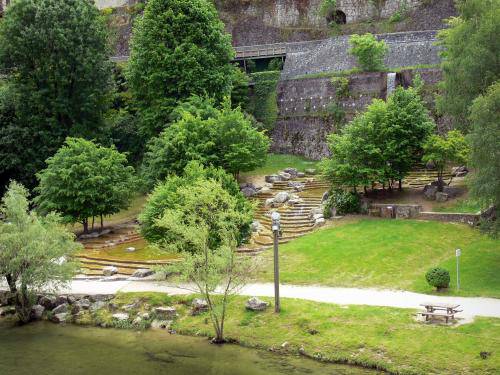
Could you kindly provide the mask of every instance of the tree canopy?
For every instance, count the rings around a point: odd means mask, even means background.
[[[237,182],[232,176],[226,173],[223,169],[211,167],[204,168],[199,162],[194,161],[187,164],[183,174],[179,176],[173,175],[169,177],[164,181],[156,186],[156,187],[149,197],[144,209],[139,218],[141,225],[141,233],[149,242],[157,243],[167,240],[173,240],[169,235],[162,227],[158,226],[157,222],[162,216],[166,209],[183,209],[187,219],[189,212],[184,206],[186,205],[182,194],[190,194],[182,189],[188,189],[196,184],[203,184],[206,180],[213,181],[220,185],[229,194],[233,197],[232,206],[239,214],[228,218],[235,233],[235,240],[240,244],[250,233],[250,225],[252,221],[252,205],[241,193]],[[217,227],[210,227],[212,235],[212,241],[216,243],[220,242],[217,232]],[[206,215],[211,216],[207,210]],[[196,207],[188,207],[194,210]],[[214,203],[217,198],[214,196]],[[207,224],[209,219],[207,216]]]
[[[349,40],[351,46],[349,53],[356,57],[359,67],[364,71],[378,71],[383,69],[384,65],[384,58],[388,50],[386,43],[382,40],[379,41],[373,34],[367,33],[363,35],[352,34]]]
[[[14,2],[8,7],[0,24],[0,69],[7,77],[9,84],[9,94],[14,102],[8,107],[15,110],[15,117],[0,124],[0,183],[6,184],[9,179],[16,178],[32,187],[35,183],[35,172],[44,167],[44,161],[56,151],[68,136],[97,137],[101,134],[102,116],[108,105],[107,101],[110,87],[110,68],[107,30],[100,13],[92,2],[73,0],[20,0]]]
[[[406,89],[399,87],[387,101],[376,99],[369,105],[366,111],[356,116],[343,130],[341,134],[332,134],[327,138],[332,157],[323,162],[324,173],[333,184],[350,187],[354,189],[358,186],[369,186],[377,182],[392,187],[394,181],[402,180],[421,156],[423,142],[433,129],[434,125],[416,90],[412,88]]]
[[[0,210],[0,276],[5,277],[10,290],[15,299],[16,311],[21,322],[25,323],[31,320],[31,308],[36,301],[36,294],[41,288],[53,290],[69,281],[76,270],[76,264],[72,262],[70,256],[82,246],[74,240],[74,234],[60,224],[60,217],[53,212],[44,217],[29,211],[28,191],[21,185],[13,181],[2,199]]]
[[[84,232],[88,231],[88,217],[101,216],[101,230],[102,228],[102,216],[116,213],[122,209],[127,208],[133,194],[135,185],[134,168],[127,165],[127,158],[113,147],[107,148],[83,139],[73,138],[68,138],[63,146],[59,149],[55,155],[47,160],[47,168],[38,173],[39,185],[36,190],[39,194],[35,200],[41,212],[60,212],[67,222],[81,222],[84,226]]]
[[[474,169],[470,182],[472,196],[480,202],[485,207],[492,204],[496,205],[498,215],[500,208],[500,155],[499,151],[500,139],[500,81],[497,81],[485,94],[476,98],[472,105],[470,119],[473,125],[469,138],[471,143],[471,165]],[[497,232],[499,226],[497,218]]]
[[[449,27],[439,32],[439,37],[444,48],[442,55],[442,66],[444,78],[442,85],[443,93],[438,102],[438,108],[443,112],[452,116],[455,126],[465,131],[469,131],[470,123],[469,116],[471,103],[479,94],[484,94],[491,85],[500,78],[500,42],[498,36],[500,32],[500,0],[461,0],[456,3],[461,16],[449,19]]]
[[[251,170],[264,163],[270,143],[267,136],[253,127],[249,118],[238,108],[232,109],[230,103],[226,101],[221,109],[215,109],[199,111],[182,111],[181,118],[166,129],[157,137],[152,139],[149,143],[144,158],[142,169],[142,175],[146,184],[150,189],[156,182],[161,181],[170,174],[181,174],[189,161],[196,160],[205,165],[212,165],[218,167],[222,167],[228,172],[236,175],[240,172]],[[215,116],[209,118],[205,115]]]
[[[433,162],[435,165],[438,172],[438,190],[442,191],[444,185],[443,178],[444,169],[448,163],[454,162],[462,164],[467,162],[469,154],[469,148],[465,138],[459,130],[453,130],[442,136],[435,134],[429,136],[423,146],[424,151],[423,162]]]
[[[146,5],[143,16],[136,20],[131,40],[131,51],[128,68],[128,76],[130,88],[135,99],[141,116],[142,131],[149,137],[157,135],[168,123],[168,116],[178,103],[194,94],[214,97],[220,102],[231,90],[232,66],[230,62],[234,54],[229,35],[225,33],[223,24],[218,17],[214,4],[207,0],[149,0]]]

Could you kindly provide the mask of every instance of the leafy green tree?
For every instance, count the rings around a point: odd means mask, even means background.
[[[497,218],[500,216],[500,155],[498,151],[500,143],[500,81],[498,81],[490,87],[486,94],[476,98],[471,107],[471,114],[470,119],[473,127],[469,137],[471,145],[471,166],[475,169],[470,181],[471,193],[484,207],[492,204],[497,207]],[[499,229],[499,220],[497,219],[496,229],[497,233]]]
[[[47,160],[47,168],[37,174],[40,183],[36,189],[39,194],[35,200],[41,212],[58,212],[62,214],[65,221],[70,223],[81,222],[84,228],[84,232],[88,233],[88,221],[90,217],[101,216],[101,231],[103,227],[103,215],[110,215],[128,207],[135,189],[134,168],[127,165],[127,158],[113,147],[107,148],[83,139],[73,138],[68,138],[63,146],[59,149],[55,155]]]
[[[444,186],[443,174],[447,164],[454,162],[462,164],[468,160],[469,152],[469,147],[465,138],[460,131],[456,130],[448,132],[445,136],[441,136],[434,134],[429,136],[423,146],[424,153],[423,160],[425,162],[433,162],[435,165],[438,172],[438,191],[442,191]]]
[[[148,138],[155,136],[168,125],[168,117],[177,104],[194,94],[213,96],[220,102],[225,96],[230,94],[232,69],[230,62],[234,54],[229,35],[225,33],[223,25],[212,2],[207,0],[149,0],[146,5],[143,16],[137,19],[134,26],[131,42],[131,53],[128,68],[129,85],[136,101],[141,117],[141,129]]]
[[[439,32],[439,37],[444,48],[442,54],[442,66],[444,77],[442,87],[443,93],[438,102],[438,107],[442,112],[450,114],[453,118],[455,126],[468,132],[470,126],[469,113],[471,103],[477,96],[486,92],[487,88],[500,78],[500,65],[498,59],[500,55],[500,44],[498,36],[500,32],[500,0],[461,0],[456,2],[460,16],[449,20],[449,27]]]
[[[329,147],[332,157],[324,161],[322,166],[323,172],[328,180],[334,185],[352,188],[355,192],[358,186],[368,186],[375,181],[383,181],[385,177],[385,172],[386,164],[383,157],[383,152],[380,146],[380,126],[385,120],[387,113],[386,103],[381,100],[374,100],[365,113],[357,116],[347,125],[343,129],[341,134],[337,134],[333,133],[329,135],[328,140]]]
[[[73,0],[21,0],[12,2],[0,23],[0,70],[7,74],[16,113],[15,121],[0,124],[0,183],[6,184],[8,180],[15,177],[29,186],[35,186],[35,173],[44,167],[44,161],[56,152],[67,136],[99,137],[103,123],[103,113],[108,105],[111,72],[110,68],[107,30],[99,12],[92,2]]]
[[[402,180],[411,170],[415,163],[419,161],[422,155],[422,148],[424,141],[431,133],[435,129],[435,125],[423,103],[416,89],[411,88],[405,89],[399,86],[389,98],[387,102],[387,113],[382,125],[380,141],[382,141],[383,158],[388,165],[386,178],[390,181],[392,187],[392,181],[399,181],[399,188],[401,191],[402,185]]]
[[[220,182],[210,179],[198,179],[188,186],[181,187],[177,190],[180,200],[175,206],[166,209],[157,223],[158,227],[162,229],[165,234],[161,241],[163,247],[179,251],[183,258],[182,262],[167,268],[180,273],[181,279],[190,285],[194,285],[193,290],[202,295],[208,304],[208,310],[215,334],[212,342],[219,343],[224,343],[224,324],[227,313],[227,306],[231,299],[245,283],[248,278],[251,265],[249,258],[238,256],[235,251],[238,232],[233,223],[243,220],[242,213],[238,210],[236,199],[224,189]],[[212,240],[217,237],[217,241]]]
[[[54,289],[67,283],[75,273],[76,265],[70,258],[82,245],[74,241],[74,234],[60,224],[60,218],[55,212],[41,218],[37,213],[29,211],[28,191],[21,185],[13,181],[2,199],[0,210],[0,276],[5,278],[15,301],[16,310],[19,320],[23,323],[29,322],[32,318],[31,310],[36,300],[36,293],[41,289]]]
[[[384,67],[384,58],[388,50],[386,43],[382,40],[378,41],[376,37],[373,34],[367,33],[363,35],[352,34],[349,40],[351,46],[349,53],[356,57],[359,67],[364,71],[381,71]]]
[[[194,161],[187,164],[182,176],[173,175],[169,177],[163,182],[158,184],[148,199],[143,211],[139,217],[141,225],[141,234],[150,242],[157,243],[166,239],[173,240],[163,228],[157,225],[158,220],[167,209],[173,209],[183,204],[183,199],[179,191],[184,188],[188,188],[200,181],[215,181],[223,187],[235,200],[235,207],[239,213],[239,217],[235,217],[231,224],[235,227],[236,234],[235,239],[239,244],[250,235],[250,225],[252,222],[253,209],[251,204],[241,193],[237,181],[230,175],[226,173],[223,169],[211,167],[204,168],[199,162]],[[219,243],[220,239],[217,235],[216,227],[213,228],[212,242]]]
[[[406,89],[398,88],[386,102],[376,99],[367,107],[366,111],[356,116],[343,130],[341,134],[333,134],[328,137],[329,146],[332,156],[323,163],[324,172],[329,180],[334,184],[355,188],[360,185],[366,187],[377,182],[392,189],[394,182],[398,180],[401,189],[401,180],[406,176],[413,166],[422,157],[422,148],[425,138],[434,130],[434,125],[416,90],[412,88]]]
[[[181,174],[189,161],[196,160],[205,165],[212,165],[218,167],[223,167],[226,171],[235,175],[242,171],[249,171],[263,164],[265,160],[270,141],[265,134],[254,128],[249,118],[243,114],[239,108],[231,109],[230,104],[227,100],[221,110],[213,109],[215,116],[211,118],[204,118],[207,112],[193,114],[186,111],[182,112],[181,118],[161,133],[159,137],[153,138],[148,144],[142,167],[142,175],[146,186],[150,188],[170,174]]]

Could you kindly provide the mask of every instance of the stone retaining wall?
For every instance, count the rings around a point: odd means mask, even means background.
[[[460,213],[431,212],[421,212],[417,219],[440,221],[447,222],[464,223],[473,226],[477,225],[479,223],[481,216],[480,214]]]
[[[349,41],[350,36],[339,36],[337,37],[328,39],[316,44],[316,48],[304,51],[300,51],[289,53],[287,55],[282,75],[283,79],[312,74],[349,70],[356,67],[356,59],[347,52],[350,48]],[[387,55],[384,61],[386,67],[395,68],[407,66],[428,65],[440,64],[440,59],[439,55],[440,47],[436,45],[436,31],[416,31],[403,33],[381,34],[376,37],[386,42],[389,48]]]
[[[277,89],[278,119],[271,135],[272,139],[272,151],[278,153],[286,153],[300,155],[313,159],[320,159],[329,155],[326,139],[327,135],[336,130],[333,120],[328,117],[328,106],[333,103],[337,103],[339,109],[345,112],[345,121],[350,121],[356,113],[364,110],[374,98],[385,99],[387,87],[387,73],[378,72],[352,74],[348,77],[349,83],[349,94],[344,97],[337,97],[336,90],[329,77],[280,80]],[[426,84],[433,85],[439,80],[442,72],[438,69],[420,69],[404,71],[396,75],[396,85],[409,86],[416,73],[420,74]]]

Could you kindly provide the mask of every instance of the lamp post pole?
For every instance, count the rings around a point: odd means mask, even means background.
[[[456,263],[457,281],[457,292],[460,288],[460,282],[459,265],[459,259],[461,255],[461,249],[456,249]]]
[[[278,247],[280,232],[280,215],[278,212],[274,211],[271,216],[272,220],[272,227],[274,242],[274,278],[275,300],[275,312],[278,313],[280,312],[279,283],[279,264]]]

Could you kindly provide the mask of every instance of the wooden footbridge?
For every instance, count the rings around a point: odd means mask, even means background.
[[[292,46],[298,43],[275,43],[273,44],[267,44],[246,46],[242,46],[234,47],[235,53],[235,57],[232,61],[240,61],[250,59],[260,59],[280,57],[282,58],[286,57],[286,54],[291,50],[291,46]],[[118,62],[127,61],[129,57],[128,55],[124,55],[120,56],[115,56],[111,57],[111,61]]]

